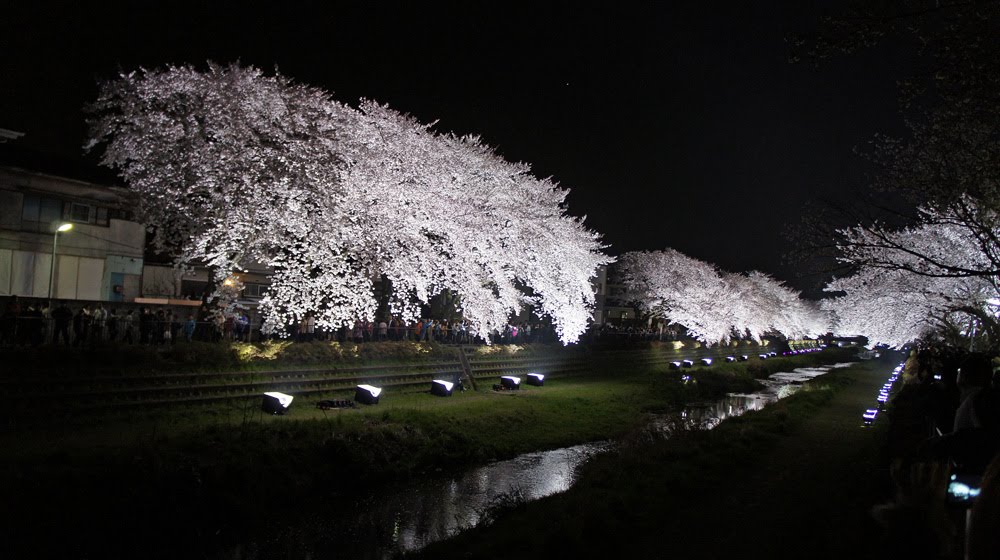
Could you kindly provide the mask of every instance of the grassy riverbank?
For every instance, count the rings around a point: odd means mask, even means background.
[[[509,503],[492,526],[468,531],[451,540],[431,545],[418,558],[549,558],[559,556],[666,558],[692,555],[709,558],[745,556],[773,558],[874,558],[879,534],[867,511],[886,496],[888,470],[881,465],[878,451],[885,426],[861,429],[861,412],[872,405],[877,390],[892,366],[884,362],[866,362],[816,379],[802,391],[766,409],[729,420],[710,432],[690,432],[666,441],[634,436],[616,451],[596,458],[584,468],[580,481],[566,493],[527,504]]]
[[[308,508],[310,503],[337,500],[368,485],[376,485],[430,471],[456,469],[525,452],[623,436],[637,430],[651,412],[662,412],[692,401],[714,398],[728,391],[748,391],[756,385],[753,376],[804,365],[844,360],[843,352],[832,350],[823,353],[689,370],[697,382],[682,384],[680,374],[655,367],[623,371],[608,364],[596,364],[593,373],[556,380],[542,388],[526,387],[517,393],[465,392],[443,400],[421,392],[389,396],[379,406],[337,411],[297,409],[285,417],[233,413],[197,418],[168,413],[154,423],[112,424],[7,434],[4,441],[5,517],[0,539],[22,556],[57,546],[50,536],[73,533],[66,556],[84,556],[108,546],[145,546],[150,550],[174,550],[178,542],[207,542],[249,529],[267,519],[268,512]],[[101,536],[117,531],[128,525],[128,537],[116,544],[101,543]]]

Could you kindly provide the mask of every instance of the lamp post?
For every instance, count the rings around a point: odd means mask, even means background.
[[[56,229],[53,236],[53,242],[50,266],[50,276],[48,290],[48,296],[50,308],[51,308],[52,292],[54,276],[54,272],[56,261],[56,253],[58,237],[59,233],[70,231],[74,225],[70,223],[61,223]]]

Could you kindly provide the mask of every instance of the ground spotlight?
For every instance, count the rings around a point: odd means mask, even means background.
[[[759,359],[764,360],[768,359],[768,354],[760,354],[759,357]]]
[[[514,376],[502,376],[500,379],[502,387],[508,390],[518,390],[521,382],[521,378]]]
[[[748,361],[749,357],[748,355],[742,355],[739,357],[739,361]]]
[[[535,373],[528,373],[526,377],[526,384],[534,386],[543,386],[545,377],[543,374]]]
[[[670,363],[670,369],[676,370],[681,368],[683,364],[679,361],[674,361]]]
[[[726,362],[731,363],[736,361],[736,357],[734,356],[728,356],[725,358]]]
[[[454,383],[448,381],[436,379],[432,381],[431,392],[432,395],[443,396],[451,396],[453,391]]]
[[[683,365],[683,367],[688,368],[693,367],[694,363],[692,360],[688,360],[686,359],[682,361]]]
[[[274,414],[285,414],[293,401],[293,396],[277,392],[265,392],[263,398],[262,411]]]
[[[702,358],[700,361],[703,366],[710,366],[712,363],[712,359],[710,358]]]
[[[355,394],[355,400],[363,404],[367,404],[371,405],[378,404],[382,390],[383,389],[369,385],[358,385]]]

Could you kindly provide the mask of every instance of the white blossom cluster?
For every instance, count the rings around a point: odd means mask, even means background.
[[[615,267],[625,291],[624,299],[635,302],[645,311],[686,327],[690,335],[707,343],[725,343],[735,336],[759,337],[769,333],[780,333],[789,338],[820,335],[828,331],[828,322],[825,314],[815,305],[800,298],[798,293],[765,274],[754,271],[746,274],[722,273],[713,265],[687,256],[673,249],[660,251],[624,253]]]
[[[893,229],[877,223],[869,226],[857,226],[839,231],[839,260],[856,268],[856,274],[831,281],[825,290],[846,294],[823,303],[833,313],[840,333],[866,335],[872,343],[899,347],[942,328],[965,329],[960,325],[979,322],[996,323],[996,302],[1000,296],[997,281],[1000,276],[1000,231],[996,214],[966,196],[947,207],[921,208],[919,224],[909,228]]]
[[[335,328],[359,320],[376,319],[375,281],[382,279],[391,287],[390,312],[408,321],[417,317],[420,306],[445,289],[459,295],[463,316],[478,333],[503,328],[510,315],[526,306],[550,318],[563,343],[575,341],[585,331],[595,301],[591,281],[599,267],[614,260],[604,254],[599,235],[565,212],[566,191],[550,180],[534,178],[528,165],[507,162],[477,138],[435,133],[430,126],[374,102],[362,101],[357,109],[335,101],[325,92],[247,67],[210,65],[206,72],[186,66],[128,73],[105,85],[92,108],[90,147],[104,145],[102,163],[118,169],[129,187],[138,193],[140,218],[155,226],[154,248],[176,255],[179,264],[204,263],[219,281],[255,262],[272,268],[271,286],[261,304],[267,328],[278,329],[312,313],[318,327]]]

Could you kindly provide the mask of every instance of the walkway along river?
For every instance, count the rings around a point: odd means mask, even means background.
[[[439,476],[379,492],[347,505],[342,514],[331,514],[309,518],[231,549],[223,557],[240,560],[273,557],[388,559],[402,552],[418,550],[430,543],[444,539],[478,523],[495,508],[512,499],[534,500],[567,490],[574,483],[576,469],[592,456],[609,448],[613,443],[604,441],[533,453],[471,469],[457,477]],[[692,429],[712,429],[724,420],[765,406],[794,393],[803,382],[849,364],[840,364],[800,369],[774,374],[764,381],[765,389],[751,394],[732,394],[715,402],[690,405],[680,415],[655,419],[652,426],[666,433],[681,423]]]

